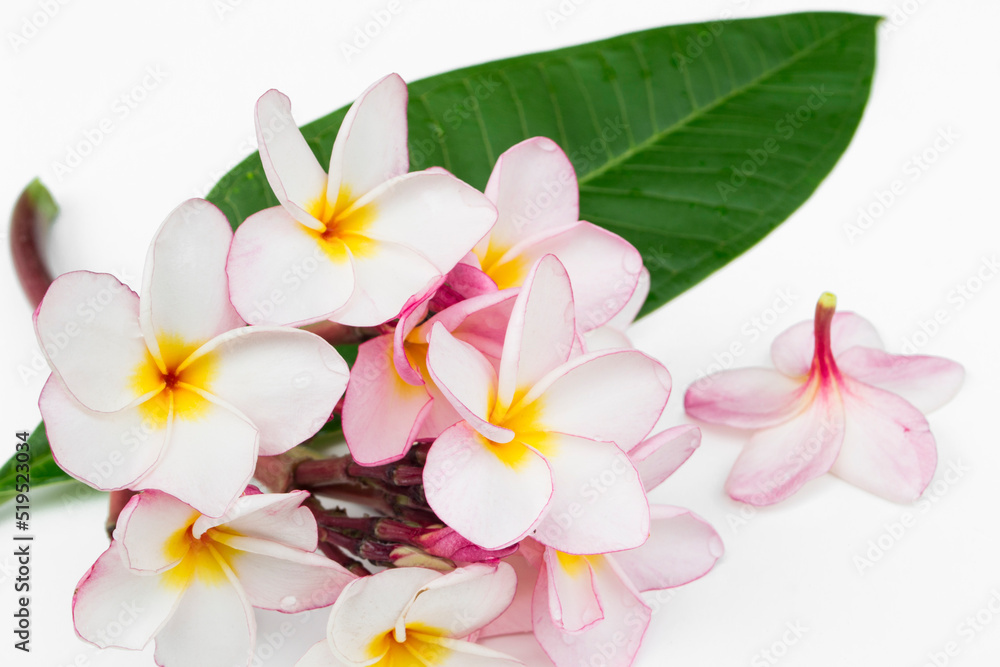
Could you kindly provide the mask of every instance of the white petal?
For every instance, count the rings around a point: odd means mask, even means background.
[[[298,490],[283,494],[256,494],[244,495],[237,499],[220,518],[201,516],[192,528],[194,536],[199,537],[210,528],[224,525],[226,532],[273,541],[301,550],[314,551],[317,545],[317,525],[311,510],[300,505],[309,495],[308,491]]]
[[[156,464],[145,476],[131,487],[136,490],[160,489],[187,503],[202,513],[211,516],[220,516],[244,490],[254,471],[258,450],[256,428],[242,417],[227,409],[205,401],[200,411],[191,417],[173,416],[163,454]]]
[[[460,638],[470,635],[500,616],[512,601],[516,587],[516,576],[512,567],[502,562],[495,565],[475,564],[462,567],[428,583],[418,593],[402,618],[402,624],[434,629],[449,637]],[[397,620],[397,634],[401,624]]]
[[[407,173],[409,166],[407,139],[407,119],[406,115],[408,95],[405,82],[396,74],[390,74],[375,82],[358,97],[346,114],[337,135],[331,154],[329,188],[326,194],[329,201],[336,202],[340,193],[339,188],[347,186],[354,198],[362,196],[389,179]]]
[[[297,222],[282,207],[273,207],[251,215],[239,227],[234,236],[227,267],[232,303],[243,318],[252,325],[299,325],[323,320],[347,302],[354,289],[354,270],[348,255],[338,256],[336,261],[324,251],[317,234]]]
[[[73,599],[73,618],[77,634],[82,638],[102,648],[113,646],[136,650],[142,649],[171,615],[180,595],[180,590],[161,585],[160,576],[153,574],[145,575],[130,571],[124,561],[124,551],[118,542],[112,542],[111,546],[104,552],[78,584]]]
[[[62,379],[70,393],[91,410],[113,412],[135,403],[150,390],[138,380],[144,370],[156,372],[139,325],[139,297],[111,275],[78,271],[61,275],[53,281],[34,315],[34,324],[39,343],[52,369]]]
[[[155,661],[163,667],[238,667],[251,664],[256,628],[253,609],[230,571],[223,566],[227,576],[227,581],[207,583],[196,577],[183,594],[173,616],[156,636]]]
[[[630,450],[628,454],[639,473],[645,489],[651,491],[662,483],[682,465],[701,444],[701,432],[698,427],[690,425],[682,425],[664,431],[648,438]]]
[[[627,451],[639,443],[650,431],[661,415],[670,393],[671,385],[670,375],[662,364],[640,352],[632,350],[611,350],[578,357],[550,374],[537,384],[523,401],[537,412],[537,423],[545,430],[571,434],[596,440],[612,441]]]
[[[240,583],[249,601],[254,607],[292,613],[332,605],[345,586],[356,578],[339,564],[320,554],[295,549],[266,539],[218,533],[209,533],[215,542],[225,545],[229,549],[220,549]]]
[[[494,442],[503,443],[510,442],[514,435],[512,431],[493,424],[489,421],[496,399],[496,376],[492,365],[482,354],[472,346],[456,338],[439,322],[434,328],[427,357],[429,371],[437,387],[455,409],[472,427]]]
[[[205,390],[246,417],[260,431],[259,456],[279,455],[311,437],[328,421],[347,384],[349,371],[346,363],[336,350],[319,336],[305,331],[287,328],[253,327],[232,331],[221,335],[199,350],[190,360],[190,364],[208,364],[210,378]]]
[[[95,412],[84,407],[70,394],[56,376],[52,374],[42,390],[39,404],[54,459],[70,475],[100,490],[115,490],[129,487],[156,463],[166,440],[166,430],[149,421],[141,408],[127,408],[118,412],[106,413]]]
[[[587,557],[568,555],[549,547],[545,551],[545,565],[544,570],[547,575],[549,609],[551,617],[557,627],[568,632],[578,632],[603,618],[603,613],[594,584],[594,572]]]
[[[134,570],[160,572],[177,564],[187,552],[186,531],[200,515],[196,510],[166,493],[152,490],[134,496],[119,516],[115,537],[122,545],[129,566]]]
[[[576,336],[574,302],[569,277],[561,263],[555,257],[545,256],[535,264],[517,296],[507,329],[499,373],[497,402],[504,407],[510,407],[522,397],[543,377],[569,359]]]
[[[226,264],[233,233],[225,215],[211,203],[200,199],[191,199],[178,206],[160,226],[147,252],[140,298],[140,320],[146,342],[154,356],[167,361],[167,366],[172,368],[205,342],[221,333],[245,325],[230,302]]]
[[[441,434],[429,451],[423,477],[426,496],[430,506],[443,521],[467,539],[485,548],[498,549],[520,541],[536,526],[545,512],[552,494],[551,472],[543,457],[519,443],[492,446],[465,422],[460,422]]]
[[[343,660],[356,664],[371,664],[388,650],[388,637],[384,649],[375,642],[394,630],[397,622],[418,592],[430,582],[443,576],[440,572],[413,567],[386,570],[374,575],[358,579],[347,586],[332,608],[328,629],[328,637],[335,656]]]
[[[305,225],[318,230],[323,229],[323,225],[310,214],[309,209],[325,196],[327,185],[327,177],[292,118],[290,101],[284,94],[272,89],[267,92],[258,100],[255,111],[255,123],[262,164],[268,181],[277,197],[293,216]]]
[[[533,536],[537,541],[562,551],[574,554],[594,554],[633,548],[645,542],[649,534],[649,506],[638,473],[624,452],[612,443],[595,441],[564,434],[548,433],[539,447],[546,458],[552,471],[554,491],[546,514]]]

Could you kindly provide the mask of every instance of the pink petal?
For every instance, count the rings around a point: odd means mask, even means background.
[[[283,94],[272,88],[258,100],[255,111],[255,122],[262,165],[271,188],[290,214],[302,224],[317,230],[323,230],[323,224],[312,216],[308,209],[326,195],[327,175],[310,149],[291,115],[290,100]]]
[[[243,318],[251,324],[296,325],[314,322],[325,319],[348,301],[354,290],[354,270],[350,260],[335,262],[321,249],[316,235],[294,219],[281,207],[273,207],[251,215],[239,227],[234,236],[227,265],[232,303]]]
[[[839,454],[844,436],[844,406],[832,387],[819,387],[811,400],[797,416],[779,425],[756,432],[738,457],[726,483],[727,491],[732,498],[758,506],[773,504],[790,496],[808,481],[827,472]]]
[[[459,341],[439,323],[434,327],[427,357],[428,369],[436,385],[459,414],[474,428],[484,436],[497,443],[509,443],[515,434],[511,430],[489,423],[496,400],[496,376],[492,365],[479,351],[467,343]]]
[[[701,431],[697,426],[681,425],[661,432],[648,438],[631,449],[628,453],[630,459],[638,471],[646,492],[651,491],[662,483],[680,467],[701,444]]]
[[[514,247],[509,254],[527,268],[546,254],[555,255],[564,266],[571,280],[576,310],[577,327],[582,331],[589,331],[604,324],[625,307],[635,290],[643,267],[641,255],[632,245],[618,235],[586,222],[581,222],[549,236],[533,237]]]
[[[495,448],[465,422],[460,422],[441,434],[429,451],[423,477],[427,502],[442,521],[471,541],[486,549],[498,549],[518,542],[535,528],[547,507],[553,492],[551,474],[544,458],[525,446],[509,464],[500,458]],[[507,447],[523,447],[516,443]]]
[[[154,658],[161,667],[211,667],[249,665],[253,657],[256,627],[253,610],[234,575],[226,566],[221,565],[229,581],[220,584],[206,583],[196,577],[184,592],[170,619],[157,634]]]
[[[556,549],[546,548],[544,554],[544,564],[540,576],[547,576],[548,598],[550,616],[557,627],[566,632],[578,632],[605,617],[594,584],[594,572],[586,557],[561,555]]]
[[[801,402],[810,385],[800,380],[769,369],[759,368],[742,368],[723,371],[696,381],[688,389],[685,395],[685,409],[688,415],[699,420],[742,428],[759,428],[772,426],[786,421],[801,409]]]
[[[332,150],[329,172],[329,188],[326,194],[329,201],[337,202],[341,187],[346,186],[354,197],[360,197],[391,178],[407,173],[409,166],[407,142],[407,119],[406,114],[408,95],[405,82],[395,73],[378,80],[362,93],[352,105],[342,122]]]
[[[772,359],[777,369],[786,375],[796,377],[807,375],[812,365],[814,352],[814,321],[804,321],[793,326],[774,339],[771,349]],[[841,353],[852,347],[859,346],[882,349],[883,345],[877,332],[868,321],[852,312],[838,312],[833,315],[831,330],[831,349],[834,357],[838,358]]]
[[[61,378],[69,392],[89,409],[104,412],[113,412],[140,402],[145,389],[136,381],[136,376],[144,369],[155,369],[139,326],[139,297],[111,275],[77,271],[59,276],[50,286],[34,315],[34,322],[37,338],[51,368]]]
[[[258,452],[257,429],[241,416],[228,409],[206,402],[194,421],[172,414],[163,453],[152,470],[130,487],[136,490],[157,489],[164,491],[185,502],[204,514],[219,517],[242,492],[253,474]]]
[[[317,335],[304,331],[286,328],[253,327],[233,330],[217,337],[191,357],[189,364],[208,363],[212,373],[207,385],[203,389],[247,418],[259,430],[259,456],[268,456],[280,454],[308,439],[326,423],[347,385],[349,370],[346,363],[336,350]]]
[[[357,579],[348,585],[332,607],[328,628],[328,639],[334,654],[340,659],[358,664],[371,664],[374,658],[381,658],[384,653],[377,644],[386,633],[393,630],[416,594],[429,583],[444,576],[439,572],[415,567],[406,567],[385,570],[374,575]]]
[[[645,302],[649,294],[651,283],[651,277],[649,271],[643,266],[640,271],[636,286],[625,306],[608,321],[607,324],[623,332],[633,323]]]
[[[644,543],[649,534],[649,507],[639,475],[624,452],[613,443],[595,441],[559,433],[548,433],[539,445],[551,468],[554,489],[548,510],[533,537],[543,544],[571,554],[603,553],[636,547]]]
[[[166,365],[173,366],[204,343],[220,334],[245,324],[230,302],[226,264],[233,233],[226,216],[211,203],[200,199],[190,199],[176,208],[160,226],[147,252],[140,301],[140,321],[145,339],[153,356],[163,360],[159,339],[169,340],[173,348],[182,345],[187,349],[179,354],[171,349],[170,354],[180,356]]]
[[[181,591],[161,584],[160,577],[154,574],[145,576],[127,569],[123,547],[117,542],[112,542],[111,546],[102,554],[77,585],[73,598],[73,618],[76,631],[81,638],[102,648],[113,646],[136,650],[140,650],[149,642],[172,613]]]
[[[140,408],[130,408],[110,413],[95,412],[84,407],[69,393],[57,376],[51,375],[42,390],[39,405],[54,458],[61,468],[74,477],[100,490],[115,490],[129,487],[156,463],[166,440],[166,430],[151,425]]]
[[[591,557],[593,563],[595,587],[604,612],[604,619],[577,633],[563,632],[553,621],[548,611],[548,602],[544,584],[545,579],[541,576],[536,585],[532,616],[535,636],[549,657],[558,665],[587,665],[596,655],[601,657],[600,665],[608,667],[631,667],[651,618],[651,611],[637,591],[627,582],[612,560],[601,556]],[[613,652],[605,647],[614,647]]]
[[[621,570],[638,590],[643,591],[671,588],[694,581],[709,572],[724,552],[723,543],[717,532],[705,520],[686,509],[660,505],[651,505],[650,539],[637,549],[615,553],[612,557]]]
[[[354,459],[363,465],[377,465],[394,461],[404,456],[413,442],[426,414],[430,409],[432,400],[425,385],[415,386],[404,381],[397,373],[391,359],[393,352],[393,340],[391,335],[383,335],[360,345],[346,393],[342,421],[344,434]]]
[[[846,428],[840,453],[831,470],[837,476],[872,493],[896,502],[910,502],[919,497],[932,478],[936,467],[937,459],[935,440],[922,413],[903,399],[886,391],[846,379],[843,385],[844,409],[846,416]]]
[[[425,289],[410,298],[404,306],[400,314],[399,320],[393,332],[393,348],[391,352],[391,359],[398,375],[407,383],[416,386],[423,385],[425,381],[420,371],[406,355],[406,341],[413,329],[427,316],[430,300],[444,283],[445,278],[441,276],[431,281]]]
[[[510,148],[498,158],[485,190],[487,197],[495,203],[500,214],[489,240],[489,251],[482,253],[489,258],[498,258],[524,238],[547,234],[555,229],[574,224],[578,221],[579,208],[576,175],[571,162],[555,142],[545,137],[534,137],[521,142]]]
[[[334,603],[346,585],[357,578],[339,564],[322,555],[293,548],[265,539],[217,533],[211,539],[228,547],[223,553],[253,607],[291,613],[329,606]]]
[[[478,564],[466,565],[426,584],[416,595],[412,604],[396,625],[398,631],[401,625],[409,625],[419,628],[432,628],[447,637],[462,638],[474,633],[501,615],[513,599],[517,583],[514,569],[506,563],[500,562],[494,565]]]
[[[440,311],[473,297],[496,292],[498,288],[495,282],[477,266],[460,262],[449,272],[443,287],[434,297],[433,304],[436,310]]]
[[[506,332],[518,293],[517,289],[491,293],[468,299],[436,314],[413,332],[416,339],[426,342],[435,323],[440,323],[457,338],[472,345],[499,366]]]
[[[948,402],[956,395],[964,380],[964,368],[958,363],[940,357],[893,355],[873,348],[855,347],[842,353],[836,360],[842,373],[858,381],[900,396],[924,413],[934,410]]]
[[[158,573],[176,565],[186,553],[178,553],[175,548],[167,548],[167,544],[175,547],[177,536],[191,526],[200,515],[196,510],[167,494],[155,490],[134,495],[119,516],[114,538],[121,544],[127,565],[133,570]]]
[[[545,375],[568,360],[573,346],[576,332],[572,290],[566,270],[555,257],[545,256],[535,264],[517,296],[507,329],[500,366],[497,401],[504,408],[510,407]]]
[[[537,400],[538,422],[544,430],[571,434],[596,440],[612,441],[627,451],[639,443],[650,431],[660,417],[669,396],[671,385],[670,375],[662,364],[642,353],[632,350],[613,350],[577,357],[539,382],[524,399],[525,406]]]

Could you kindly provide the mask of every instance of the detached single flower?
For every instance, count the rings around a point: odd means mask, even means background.
[[[160,488],[209,515],[220,516],[247,485],[259,456],[279,455],[302,442],[323,427],[346,386],[349,368],[333,347],[314,334],[290,328],[247,327],[230,303],[225,264],[233,233],[223,213],[204,200],[189,200],[174,210],[156,234],[148,252],[140,297],[110,275],[77,271],[56,278],[35,314],[36,332],[53,372],[42,391],[39,404],[55,460],[67,473],[101,490]]]
[[[345,116],[332,149],[328,174],[324,171],[291,117],[289,99],[275,89],[264,94],[257,103],[256,124],[263,170],[281,205],[252,214],[237,230],[228,265],[233,302],[238,312],[252,324],[303,324],[327,319],[346,325],[373,326],[396,317],[410,297],[453,268],[486,233],[496,220],[496,210],[483,194],[439,168],[408,174],[407,119],[407,88],[400,76],[392,74],[375,83],[360,96]]]
[[[826,292],[817,303],[815,322],[802,322],[783,333],[772,343],[772,358],[778,371],[756,368],[725,371],[694,383],[687,391],[684,404],[690,417],[741,428],[758,429],[736,461],[726,484],[732,498],[756,505],[768,505],[789,497],[808,481],[828,471],[872,493],[897,502],[909,502],[919,497],[933,476],[937,461],[936,445],[923,414],[948,402],[961,386],[965,373],[960,364],[939,357],[888,355],[871,323],[853,313],[835,313],[836,297]]]
[[[331,610],[326,640],[315,644],[295,667],[424,667],[508,666],[523,664],[518,660],[463,639],[477,632],[505,611],[514,596],[516,579],[513,569],[503,562],[493,565],[474,564],[444,574],[433,570],[411,567],[387,570],[349,584]]]
[[[261,494],[252,492],[240,498],[224,516],[214,519],[201,515],[189,506],[162,492],[150,491],[134,496],[120,515],[112,543],[78,584],[73,603],[74,624],[80,637],[102,648],[110,646],[139,650],[156,637],[155,661],[163,667],[211,667],[248,665],[252,662],[256,628],[253,607],[291,613],[329,606],[355,577],[340,565],[315,552],[318,528],[311,512],[299,506],[309,495],[303,491],[281,494]]]

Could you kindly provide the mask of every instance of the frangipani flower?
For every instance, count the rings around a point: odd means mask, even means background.
[[[504,563],[493,565],[473,564],[445,574],[432,570],[412,567],[387,570],[349,584],[331,610],[327,638],[313,646],[295,667],[480,667],[523,664],[513,658],[462,639],[474,633],[497,617],[508,607],[514,594],[516,579],[513,569]]]
[[[638,251],[620,236],[590,223],[579,220],[579,194],[576,175],[570,160],[556,143],[546,137],[536,137],[521,142],[506,151],[498,158],[485,190],[486,196],[496,205],[499,217],[490,234],[475,246],[473,253],[481,269],[502,289],[522,285],[533,265],[544,255],[553,254],[563,263],[571,279],[577,312],[577,325],[581,331],[588,331],[604,324],[623,308],[635,290],[642,270],[642,259]]]
[[[441,169],[408,174],[406,85],[398,75],[389,75],[369,87],[348,110],[333,146],[328,173],[324,171],[291,118],[289,99],[274,89],[264,94],[257,103],[256,122],[262,163],[269,182],[282,205],[252,214],[237,230],[228,265],[233,302],[238,312],[251,323],[302,324],[327,319],[347,325],[374,326],[397,316],[409,298],[434,279],[448,272],[489,230],[496,219],[496,209],[481,193]]]
[[[73,603],[74,624],[80,637],[102,648],[110,646],[139,650],[156,637],[155,660],[162,667],[211,667],[249,665],[253,657],[256,627],[253,607],[290,613],[329,606],[355,577],[335,562],[313,552],[317,545],[317,525],[309,509],[298,507],[309,494],[303,490],[286,494],[248,494],[238,500],[224,516],[213,520],[163,492],[149,491],[133,497],[119,518],[113,542],[78,584]]]
[[[625,667],[631,665],[651,618],[652,610],[639,593],[670,588],[689,583],[709,572],[723,552],[722,542],[715,530],[696,514],[682,508],[660,505],[651,505],[650,539],[637,549],[605,554],[573,555],[540,545],[530,538],[522,542],[518,553],[507,560],[517,565],[520,582],[517,596],[506,614],[485,629],[482,636],[531,631],[556,665],[590,664],[592,656],[601,654],[605,667]],[[679,426],[648,438],[629,452],[649,492],[672,474],[697,449],[701,435],[696,426]],[[614,652],[600,649],[614,646]]]
[[[772,358],[778,371],[758,368],[728,370],[691,385],[684,400],[688,414],[702,420],[758,430],[738,458],[726,484],[729,494],[735,499],[757,505],[772,504],[790,496],[810,480],[828,471],[870,492],[896,502],[909,502],[920,496],[934,474],[937,460],[935,440],[922,413],[943,405],[957,393],[965,374],[960,364],[941,358],[926,356],[901,356],[885,353],[880,338],[869,322],[853,313],[835,313],[836,297],[826,292],[817,303],[815,321],[797,324],[776,338],[772,345]]]
[[[404,456],[415,439],[436,437],[461,418],[437,387],[427,370],[428,339],[435,324],[439,323],[457,338],[470,344],[498,364],[504,336],[517,290],[507,290],[482,295],[459,302],[435,315],[420,326],[414,326],[426,315],[428,294],[405,307],[394,332],[377,337],[360,345],[345,397],[343,416],[344,434],[354,459],[365,466],[391,462]]]
[[[346,385],[349,370],[340,355],[317,335],[295,329],[246,327],[230,303],[225,267],[232,231],[224,215],[207,201],[189,200],[172,212],[155,236],[147,255],[141,297],[109,275],[78,271],[56,278],[35,314],[35,328],[53,372],[43,389],[39,404],[55,460],[71,475],[101,489],[163,489],[208,515],[220,516],[250,481],[258,455],[279,455],[313,435],[325,423]]]
[[[480,351],[450,334],[444,326],[436,323],[429,339],[428,369],[436,384],[463,419],[440,435],[429,450],[424,472],[425,493],[430,506],[444,522],[471,541],[485,548],[499,548],[519,541],[534,530],[537,540],[571,553],[590,553],[628,549],[642,544],[648,536],[648,506],[639,477],[622,448],[632,448],[650,431],[664,408],[670,390],[670,376],[660,363],[634,350],[618,350],[571,357],[576,345],[575,312],[569,278],[558,259],[546,255],[533,267],[514,304],[501,355],[499,373]]]

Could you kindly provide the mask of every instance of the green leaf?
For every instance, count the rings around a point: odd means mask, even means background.
[[[58,483],[75,480],[65,473],[54,461],[43,425],[41,423],[27,439],[30,469],[29,474],[29,482],[31,490]],[[0,469],[0,505],[16,497],[18,467],[17,452]]]
[[[845,150],[866,106],[874,69],[876,17],[841,13],[809,13],[658,28],[574,47],[491,62],[409,83],[409,144],[412,170],[441,165],[477,188],[483,188],[498,154],[523,139],[544,134],[559,143],[574,163],[580,183],[581,217],[624,236],[640,250],[652,275],[652,288],[644,313],[662,305],[741,254],[777,226],[808,198]],[[254,212],[276,204],[256,153],[224,176],[208,196],[237,225]],[[346,107],[303,127],[303,134],[322,163],[326,165]]]

